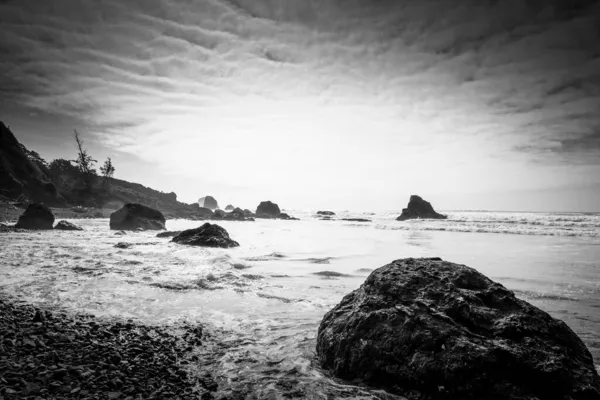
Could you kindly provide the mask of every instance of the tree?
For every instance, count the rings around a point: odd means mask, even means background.
[[[97,161],[92,158],[87,152],[87,150],[83,146],[84,142],[79,136],[78,130],[74,130],[74,135],[75,139],[78,149],[78,156],[75,162],[83,176],[83,178],[86,189],[91,189],[93,184],[94,178],[96,174],[96,170],[92,167]]]
[[[73,161],[62,159],[55,159],[48,166],[50,173],[52,177],[58,177],[65,174],[71,175],[75,175],[80,172],[77,166],[73,165]]]
[[[115,169],[112,163],[112,161],[110,157],[108,157],[106,161],[104,163],[102,167],[100,167],[100,172],[101,172],[103,176],[103,180],[105,184],[108,184],[113,175],[114,175]]]

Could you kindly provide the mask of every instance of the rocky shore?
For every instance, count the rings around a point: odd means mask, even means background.
[[[151,326],[137,323],[132,320],[107,320],[88,315],[70,313],[33,307],[0,294],[0,398],[9,399],[25,398],[44,399],[211,399],[218,386],[211,377],[197,372],[198,354],[202,345],[203,331],[201,326],[181,323],[167,326]]]

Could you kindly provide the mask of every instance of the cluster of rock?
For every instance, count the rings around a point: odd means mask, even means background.
[[[83,229],[67,221],[61,220],[54,226],[55,217],[50,208],[41,203],[31,203],[19,218],[17,223],[14,225],[14,229],[34,230],[50,230],[54,229],[59,230],[82,231]]]
[[[401,215],[395,220],[399,221],[403,221],[411,219],[447,219],[447,216],[440,214],[435,211],[430,203],[424,200],[418,195],[411,195],[407,207],[403,209]]]
[[[211,398],[218,386],[210,375],[198,374],[189,366],[198,364],[198,357],[192,353],[202,345],[203,331],[201,326],[182,324],[176,327],[184,333],[175,337],[166,327],[137,324],[132,321],[105,321],[86,315],[73,315],[36,309],[30,306],[11,302],[0,297],[0,398],[65,399],[114,399],[131,400],[141,398],[169,399],[173,398],[188,399]]]
[[[381,388],[410,400],[423,399],[600,399],[600,380],[591,355],[582,341],[564,322],[555,319],[543,311],[515,297],[514,293],[471,268],[434,258],[397,260],[372,272],[360,288],[345,296],[339,304],[325,315],[320,325],[317,340],[317,354],[323,368],[352,383]]]

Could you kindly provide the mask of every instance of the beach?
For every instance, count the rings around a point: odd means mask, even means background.
[[[470,266],[515,292],[518,296],[565,322],[580,336],[594,357],[596,365],[600,364],[600,291],[599,246],[600,214],[583,214],[448,212],[448,221],[395,221],[396,212],[372,213],[337,212],[337,217],[361,217],[371,222],[355,222],[317,219],[312,211],[291,210],[290,214],[300,217],[301,221],[259,220],[252,222],[219,222],[241,246],[233,249],[214,249],[185,247],[156,236],[156,232],[129,232],[121,236],[108,229],[108,219],[87,219],[69,220],[85,229],[79,232],[38,231],[0,234],[0,277],[2,293],[14,300],[74,314],[83,313],[102,319],[129,319],[137,324],[171,326],[183,323],[192,326],[201,324],[209,336],[197,350],[204,372],[209,369],[218,386],[217,397],[255,391],[258,397],[283,395],[310,398],[332,395],[338,398],[385,398],[381,393],[344,384],[331,378],[318,367],[315,358],[316,333],[323,315],[337,304],[343,296],[360,286],[371,271],[396,259],[408,257],[436,257]],[[167,220],[167,230],[189,229],[199,225],[199,221]],[[123,242],[132,245],[124,250],[114,246]]]

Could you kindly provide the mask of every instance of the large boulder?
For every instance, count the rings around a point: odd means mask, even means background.
[[[53,226],[55,218],[49,207],[41,203],[32,203],[27,208],[23,214],[19,218],[15,228],[22,229],[35,229],[48,230],[53,229]]]
[[[198,228],[183,231],[172,239],[173,242],[186,245],[208,247],[230,248],[239,246],[239,243],[231,239],[227,231],[220,226],[215,224],[206,223]]]
[[[214,210],[219,208],[218,203],[214,197],[210,196],[207,196],[203,197],[198,200],[198,204],[202,207],[207,208],[211,210]]]
[[[319,328],[317,340],[317,354],[323,368],[346,380],[384,389],[412,400],[421,399],[482,399],[563,399],[567,400],[600,399],[600,379],[594,367],[592,356],[580,338],[563,322],[526,302],[515,297],[514,293],[469,267],[443,261],[439,258],[421,259],[409,258],[395,261],[372,272],[360,288],[345,296],[339,304],[325,315]]]
[[[447,216],[440,214],[435,211],[430,203],[424,200],[419,196],[415,195],[411,195],[407,208],[403,208],[401,215],[395,220],[402,221],[412,219],[446,219]]]
[[[54,228],[56,230],[77,231],[81,231],[84,229],[74,224],[64,220],[60,220]]]
[[[276,218],[281,212],[281,211],[278,205],[269,201],[264,201],[259,204],[256,210],[256,216],[259,218]]]
[[[164,215],[158,210],[136,203],[130,203],[125,205],[117,211],[113,212],[110,216],[110,229],[115,230],[137,230],[140,228],[144,230],[164,230],[166,221]]]
[[[230,204],[225,207],[225,211],[233,211],[235,207],[232,205]]]

